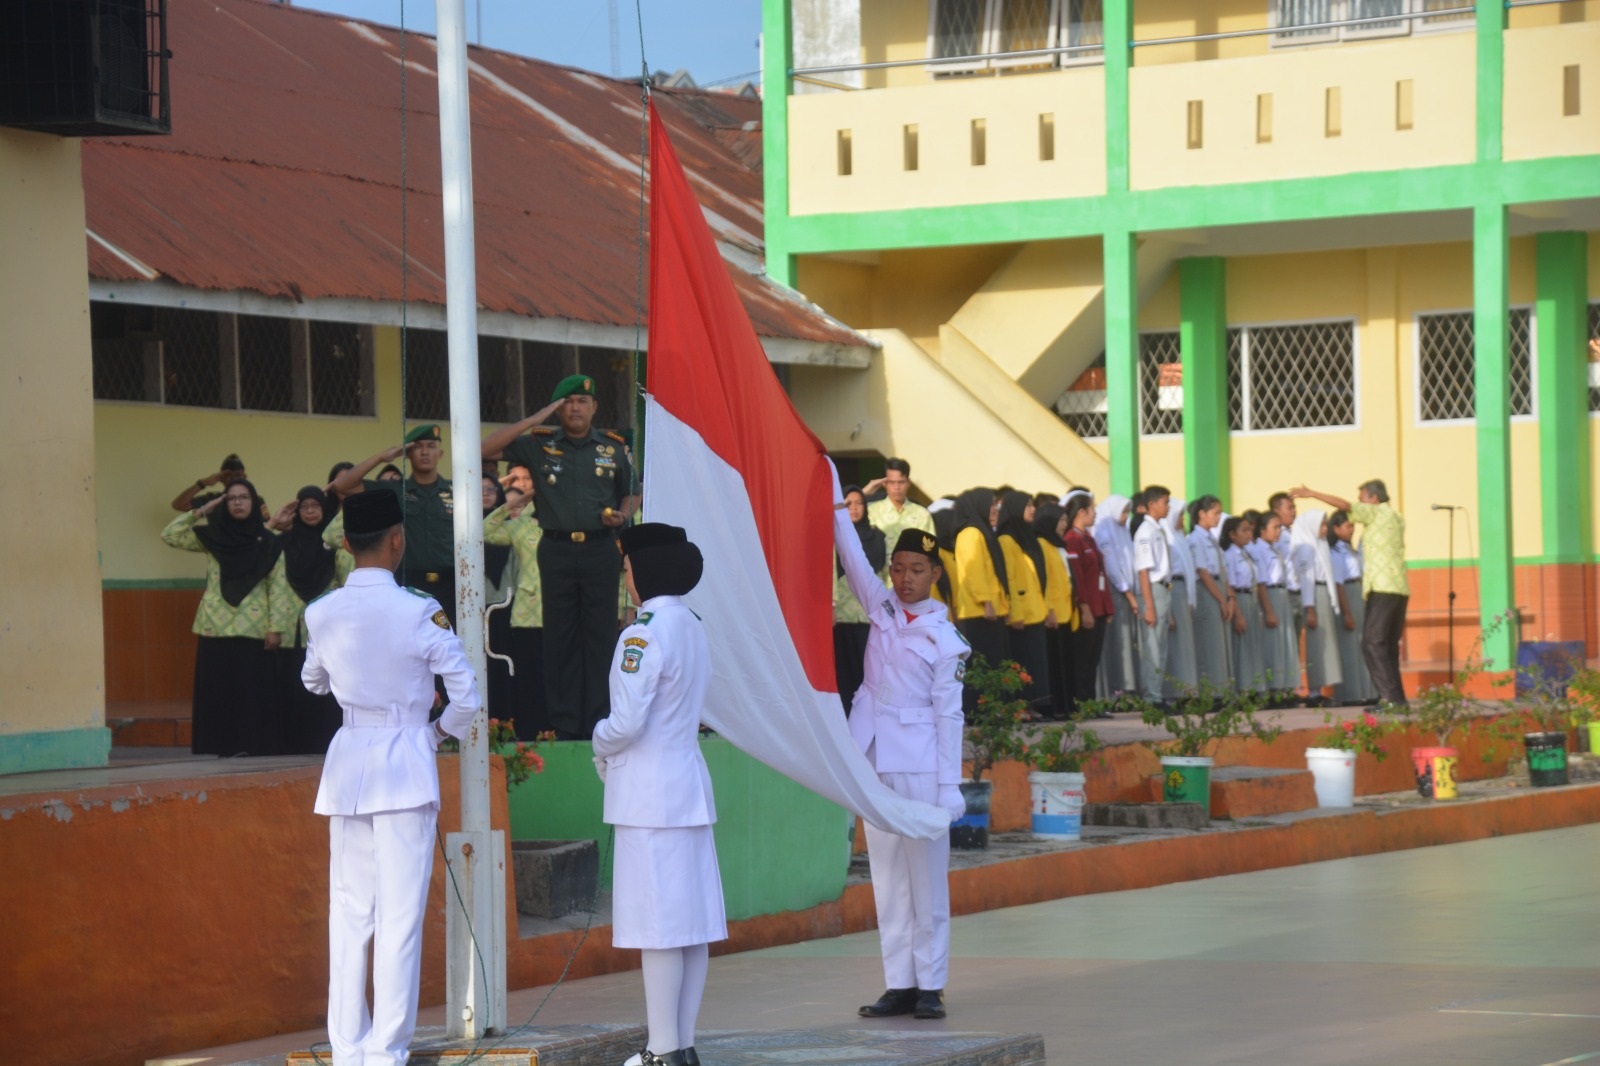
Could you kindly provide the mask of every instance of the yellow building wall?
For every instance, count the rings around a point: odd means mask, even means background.
[[[331,466],[340,460],[360,461],[401,439],[401,388],[398,329],[381,326],[374,329],[375,417],[341,417],[247,412],[146,404],[103,402],[95,404],[95,502],[102,519],[100,527],[101,574],[106,581],[160,581],[204,578],[204,555],[169,548],[159,535],[176,514],[169,503],[184,487],[217,470],[226,454],[240,454],[251,480],[273,509],[287,502],[306,484],[322,485]],[[443,473],[449,474],[449,426],[444,423]]]
[[[1514,160],[1600,152],[1600,20],[1509,29],[1505,36],[1504,158]],[[1565,114],[1564,70],[1576,66],[1579,73],[1579,111],[1573,115]]]
[[[1258,29],[1267,25],[1266,6],[1258,0],[1218,0],[1208,3],[1196,3],[1192,0],[1139,0],[1134,6],[1135,23],[1132,40],[1139,41]],[[1132,53],[1134,66],[1152,66],[1219,59],[1228,59],[1265,54],[1270,48],[1265,35],[1230,39],[1135,48]]]
[[[40,768],[29,752],[11,752],[6,737],[103,728],[104,690],[100,591],[95,558],[96,482],[84,202],[78,141],[0,128],[0,321],[6,322],[5,380],[0,389],[0,450],[5,456],[5,507],[0,510],[0,557],[5,559],[5,619],[0,628],[0,677],[5,679],[0,712],[0,770]],[[104,762],[104,744],[93,761]]]
[[[1450,33],[1321,48],[1306,48],[1202,64],[1169,64],[1135,68],[1130,74],[1130,182],[1135,189],[1258,181],[1471,162],[1475,157],[1474,111],[1469,104],[1475,92],[1475,35]],[[1411,129],[1398,129],[1397,83],[1411,82]],[[1258,140],[1258,99],[1270,95],[1270,141]],[[1201,104],[1200,148],[1189,147],[1191,101]],[[1332,88],[1339,92],[1337,134],[1329,134],[1326,93]]]

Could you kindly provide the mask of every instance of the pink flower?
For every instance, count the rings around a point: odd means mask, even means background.
[[[1342,723],[1343,729],[1347,732],[1353,732],[1355,728],[1355,723],[1352,721],[1346,721]]]
[[[1364,716],[1365,724],[1371,728],[1376,728],[1379,724],[1375,716],[1368,714]]]

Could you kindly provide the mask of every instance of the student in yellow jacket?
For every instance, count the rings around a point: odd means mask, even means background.
[[[1007,588],[1007,566],[993,523],[999,503],[992,489],[974,488],[960,494],[955,503],[956,527],[953,549],[955,569],[953,588],[954,606],[952,611],[957,627],[977,654],[993,665],[1006,659],[1008,650],[1005,622],[1010,610]]]
[[[1009,489],[1001,495],[996,527],[1008,574],[1007,590],[1011,610],[1007,621],[1009,658],[1018,662],[1030,679],[1022,694],[1036,715],[1050,710],[1049,664],[1044,624],[1050,613],[1045,596],[1046,576],[1044,556],[1032,524],[1036,508],[1027,493]]]
[[[1057,502],[1039,502],[1032,521],[1045,565],[1044,589],[1047,614],[1044,623],[1051,698],[1049,716],[1063,720],[1071,715],[1073,707],[1067,655],[1067,635],[1078,628],[1077,600],[1066,558],[1064,539],[1066,528],[1066,512]]]

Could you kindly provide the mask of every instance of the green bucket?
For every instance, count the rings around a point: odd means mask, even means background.
[[[1160,760],[1163,778],[1163,800],[1168,803],[1198,803],[1206,810],[1210,811],[1210,773],[1214,760],[1209,757],[1162,756]]]

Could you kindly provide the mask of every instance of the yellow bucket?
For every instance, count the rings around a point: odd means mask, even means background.
[[[1456,772],[1458,759],[1458,749],[1443,747],[1412,748],[1411,755],[1415,772],[1418,791],[1422,796],[1438,800],[1450,800],[1458,797]]]

